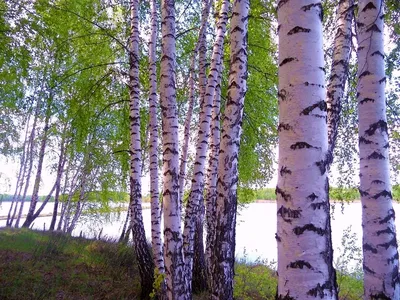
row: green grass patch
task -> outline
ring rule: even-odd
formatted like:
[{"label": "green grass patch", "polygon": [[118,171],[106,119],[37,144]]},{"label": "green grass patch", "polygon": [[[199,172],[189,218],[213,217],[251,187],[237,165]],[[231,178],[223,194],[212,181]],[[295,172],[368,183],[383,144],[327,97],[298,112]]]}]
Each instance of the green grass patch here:
[{"label": "green grass patch", "polygon": [[[135,299],[139,299],[140,291],[140,279],[136,260],[132,247],[128,245],[119,244],[112,241],[101,241],[67,236],[63,234],[37,231],[26,229],[0,229],[0,299]],[[236,300],[275,299],[277,283],[277,278],[274,266],[263,261],[258,261],[251,263],[240,260],[235,263],[234,296]],[[361,299],[363,290],[362,281],[351,274],[338,274],[338,281],[341,300]],[[200,295],[193,295],[195,300],[207,299],[208,295],[204,293]]]},{"label": "green grass patch", "polygon": [[24,229],[19,230],[3,229],[0,232],[0,280],[2,288],[0,290],[0,299],[138,299],[140,294],[140,279],[135,258],[132,247],[111,242],[100,241],[69,237],[62,234],[40,232]]}]

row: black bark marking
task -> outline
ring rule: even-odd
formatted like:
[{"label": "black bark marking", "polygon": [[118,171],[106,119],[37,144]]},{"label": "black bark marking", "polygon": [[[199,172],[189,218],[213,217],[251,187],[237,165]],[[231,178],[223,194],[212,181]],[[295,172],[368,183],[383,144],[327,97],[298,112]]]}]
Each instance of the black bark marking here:
[{"label": "black bark marking", "polygon": [[283,199],[287,202],[287,201],[291,200],[291,196],[290,194],[285,192],[282,190],[277,186],[275,192],[276,195],[280,194]]},{"label": "black bark marking", "polygon": [[[279,98],[283,101],[287,100],[286,99],[287,91],[284,89],[280,89],[282,90],[278,91],[278,98]],[[283,64],[285,60],[281,63]]]},{"label": "black bark marking", "polygon": [[307,224],[303,226],[298,226],[293,229],[293,231],[296,235],[300,235],[304,233],[306,231],[311,231],[316,233],[321,236],[323,236],[326,234],[326,230],[322,228],[318,227],[317,227],[313,224]]},{"label": "black bark marking", "polygon": [[327,202],[316,202],[318,203],[313,203],[311,204],[311,208],[314,210],[323,208],[325,209],[327,205]]},{"label": "black bark marking", "polygon": [[297,58],[291,57],[287,58],[285,58],[279,65],[280,67],[286,64],[295,60],[297,61]]},{"label": "black bark marking", "polygon": [[373,25],[369,27],[366,31],[367,32],[371,32],[369,31],[376,32],[381,32],[381,31],[377,25],[378,24],[373,24]]},{"label": "black bark marking", "polygon": [[386,159],[384,158],[386,157],[381,154],[375,151],[372,154],[367,157],[367,159]]},{"label": "black bark marking", "polygon": [[318,86],[319,87],[324,88],[324,85],[320,84],[305,82],[304,81],[304,85],[307,86]]},{"label": "black bark marking", "polygon": [[361,190],[361,188],[358,188],[359,192],[361,197],[364,197],[369,196],[369,193],[366,191]]},{"label": "black bark marking", "polygon": [[307,33],[311,31],[311,29],[306,28],[298,26],[295,27],[288,32],[288,35],[291,35],[296,34],[300,32],[304,32]]},{"label": "black bark marking", "polygon": [[380,192],[373,196],[374,199],[378,199],[380,197],[390,197],[388,198],[392,199],[392,193],[390,191],[384,190]]},{"label": "black bark marking", "polygon": [[278,130],[279,132],[283,130],[290,130],[294,128],[289,124],[285,123],[280,123],[278,127]]},{"label": "black bark marking", "polygon": [[314,193],[313,193],[309,195],[309,197],[308,195],[306,199],[313,201],[319,197]]},{"label": "black bark marking", "polygon": [[328,165],[327,159],[323,160],[322,160],[315,163],[316,165],[319,169],[321,173],[321,175],[324,175],[327,169],[327,165]]},{"label": "black bark marking", "polygon": [[369,251],[375,254],[379,253],[378,252],[378,250],[369,244],[365,243],[364,245],[363,243],[363,250],[365,251]]},{"label": "black bark marking", "polygon": [[359,102],[361,103],[359,104],[363,104],[368,102],[372,102],[372,104],[375,100],[371,98],[365,98]]},{"label": "black bark marking", "polygon": [[284,4],[285,4],[290,0],[282,0],[278,2],[277,9],[281,8]]},{"label": "black bark marking", "polygon": [[364,144],[369,145],[367,144],[372,144],[373,142],[363,137],[360,137],[359,140],[359,144],[363,143]]},{"label": "black bark marking", "polygon": [[393,264],[394,263],[399,259],[399,254],[397,251],[396,254],[390,258],[386,260],[388,261],[387,262],[388,264],[391,263]]},{"label": "black bark marking", "polygon": [[367,71],[364,71],[364,72],[360,74],[359,78],[361,78],[365,76],[371,75],[371,71],[370,73],[367,69]]},{"label": "black bark marking", "polygon": [[302,260],[299,260],[292,262],[285,268],[300,269],[304,269],[302,268],[306,267],[311,270],[313,269],[313,268],[309,262]]},{"label": "black bark marking", "polygon": [[369,273],[374,274],[375,274],[375,272],[369,268],[364,264],[363,265],[363,270]]},{"label": "black bark marking", "polygon": [[371,56],[378,55],[382,57],[383,59],[385,57],[383,53],[378,50],[374,52],[371,54]]},{"label": "black bark marking", "polygon": [[[364,27],[364,23],[358,22],[356,22],[357,27],[361,28]],[[358,50],[361,50],[365,47],[358,47]]]},{"label": "black bark marking", "polygon": [[315,4],[311,4],[303,6],[301,9],[305,12],[309,10],[314,7],[318,7],[319,9],[319,16],[322,23],[323,19],[323,10],[322,5],[321,3],[317,3]]},{"label": "black bark marking", "polygon": [[389,143],[387,143],[382,147],[386,149],[389,148]]},{"label": "black bark marking", "polygon": [[383,220],[379,221],[379,224],[381,224],[388,223],[392,218],[394,222],[395,218],[395,211],[392,209],[391,208],[388,212],[388,214]]},{"label": "black bark marking", "polygon": [[321,285],[319,282],[316,287],[308,291],[307,294],[308,295],[316,297],[318,296],[322,299],[323,299],[325,295],[324,290],[328,290],[332,291],[332,286],[331,282],[327,281],[325,283]]},{"label": "black bark marking", "polygon": [[[400,282],[399,273],[398,264],[394,265],[396,266],[393,266],[392,276],[392,280],[391,284],[393,288]],[[397,258],[398,260],[398,256],[397,254]]]},{"label": "black bark marking", "polygon": [[377,247],[382,247],[386,249],[387,250],[388,248],[392,246],[393,247],[397,249],[397,245],[396,236],[394,236],[390,241],[385,243],[379,244],[378,243]]},{"label": "black bark marking", "polygon": [[281,240],[280,236],[276,233],[275,234],[275,240],[276,238],[277,242],[281,242]]},{"label": "black bark marking", "polygon": [[320,147],[315,147],[305,142],[298,142],[296,143],[291,145],[290,148],[293,150],[306,148],[308,149],[312,148],[316,149],[320,149]]},{"label": "black bark marking", "polygon": [[376,9],[376,6],[371,2],[369,2],[362,10],[362,12],[366,12],[364,11],[371,9]]},{"label": "black bark marking", "polygon": [[388,131],[387,122],[386,122],[383,120],[379,120],[379,121],[370,125],[369,129],[366,130],[365,133],[370,136],[374,135],[376,131],[378,129],[380,129],[382,133],[383,132],[387,133]]},{"label": "black bark marking", "polygon": [[322,111],[327,111],[327,106],[325,101],[323,100],[322,100],[308,107],[301,111],[300,115],[309,115],[314,109],[318,108]]},{"label": "black bark marking", "polygon": [[283,174],[290,174],[288,175],[292,174],[292,171],[290,170],[286,167],[282,167],[280,171],[280,175],[283,176],[285,175]]},{"label": "black bark marking", "polygon": [[376,232],[379,237],[381,234],[395,234],[395,232],[389,227],[385,228],[387,229],[381,230],[380,230]]},{"label": "black bark marking", "polygon": [[295,218],[299,218],[301,215],[301,209],[297,210],[292,210],[294,209],[287,208],[282,205],[277,212],[277,215],[280,215],[285,222],[290,223],[293,221],[291,220],[290,219],[290,218],[294,219]]},{"label": "black bark marking", "polygon": [[378,180],[373,180],[372,183],[377,184],[384,184],[384,181]]},{"label": "black bark marking", "polygon": [[380,85],[381,84],[383,83],[386,82],[386,77],[384,77],[378,81]]}]

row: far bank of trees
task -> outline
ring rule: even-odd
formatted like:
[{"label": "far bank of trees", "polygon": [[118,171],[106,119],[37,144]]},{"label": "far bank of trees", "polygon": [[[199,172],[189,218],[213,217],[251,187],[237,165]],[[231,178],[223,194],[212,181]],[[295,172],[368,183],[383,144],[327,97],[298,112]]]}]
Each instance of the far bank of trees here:
[{"label": "far bank of trees", "polygon": [[[398,65],[398,3],[394,1],[360,1],[357,5],[352,1],[279,1],[276,6],[266,1],[225,0],[217,1],[205,0],[193,2],[163,0],[159,2],[85,0],[39,1],[6,1],[0,5],[0,27],[3,39],[0,71],[3,79],[0,84],[1,104],[0,146],[1,154],[19,161],[20,167],[6,226],[29,227],[50,199],[55,203],[51,230],[61,230],[71,234],[91,200],[93,192],[106,203],[114,192],[129,192],[129,208],[121,240],[126,240],[131,233],[139,266],[143,299],[149,298],[155,281],[161,284],[155,289],[158,297],[164,299],[191,299],[193,293],[207,291],[212,299],[233,299],[233,270],[235,258],[235,231],[238,193],[250,199],[253,189],[264,185],[273,175],[274,150],[279,139],[278,183],[275,191],[277,196],[278,288],[277,299],[338,299],[335,271],[332,264],[329,186],[329,174],[334,166],[345,174],[360,151],[360,194],[363,207],[363,224],[364,282],[366,298],[396,299],[399,295],[397,240],[395,234],[389,159],[389,130],[393,133],[393,169],[397,169],[398,87],[392,84],[385,98],[385,84],[395,82]],[[142,216],[142,177],[148,172],[151,184],[152,247],[147,247]],[[45,165],[51,168],[54,184],[43,202],[38,201]],[[383,45],[384,22],[388,23],[389,37],[393,44],[390,56],[385,56]],[[29,205],[28,216],[22,217],[23,205]],[[344,183],[352,176],[341,176],[339,183]],[[26,204],[28,192],[33,196]]]}]

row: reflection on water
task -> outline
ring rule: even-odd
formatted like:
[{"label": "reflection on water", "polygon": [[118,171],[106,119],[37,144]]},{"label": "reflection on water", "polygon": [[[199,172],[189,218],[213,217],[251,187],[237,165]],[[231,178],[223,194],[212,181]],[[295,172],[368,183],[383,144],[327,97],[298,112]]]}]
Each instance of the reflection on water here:
[{"label": "reflection on water", "polygon": [[[276,203],[253,203],[240,210],[237,217],[236,240],[236,256],[247,261],[254,261],[259,260],[271,262],[277,260],[277,247],[275,239],[276,225]],[[362,232],[361,221],[361,205],[359,202],[342,205],[336,204],[332,214],[332,237],[334,249],[334,258],[336,262],[345,249],[341,246],[341,238],[346,231],[351,225],[351,232],[347,234],[353,234],[356,239],[355,244],[360,249],[362,244],[361,237]],[[101,237],[118,239],[120,235],[127,212],[90,215],[83,216],[72,235],[78,236],[81,234],[89,238],[98,237],[101,230]],[[39,229],[48,228],[52,217],[42,217],[35,220],[32,228]],[[147,239],[150,239],[150,209],[143,209],[143,216]],[[3,202],[0,208],[0,216],[6,216],[11,203]],[[43,214],[51,213],[54,205],[50,202],[44,209]],[[399,211],[400,205],[394,202],[394,208],[397,214]],[[6,220],[0,220],[0,227],[5,226]],[[399,219],[396,219],[396,227],[400,228],[399,223]],[[355,267],[355,262],[350,262],[350,267]],[[26,213],[28,209],[26,205]]]}]

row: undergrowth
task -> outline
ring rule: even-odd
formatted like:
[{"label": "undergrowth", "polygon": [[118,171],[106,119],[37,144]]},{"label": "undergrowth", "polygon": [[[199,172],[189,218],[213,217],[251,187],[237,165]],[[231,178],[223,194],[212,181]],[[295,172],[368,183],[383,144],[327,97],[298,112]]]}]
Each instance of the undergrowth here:
[{"label": "undergrowth", "polygon": [[[29,229],[0,229],[0,299],[132,299],[139,299],[140,291],[140,279],[136,259],[131,245],[119,244],[111,240],[90,240],[82,238],[67,236],[63,234],[28,230]],[[249,262],[244,258],[236,261],[235,267],[234,290],[235,300],[275,299],[277,280],[275,264],[260,260]],[[354,250],[354,238],[349,231],[343,241],[348,245],[337,266],[338,272],[338,281],[341,300],[361,299],[362,291],[362,282],[356,273],[349,273],[339,267],[348,263]],[[193,299],[198,300],[209,298],[206,292],[200,295],[194,295]]]}]

